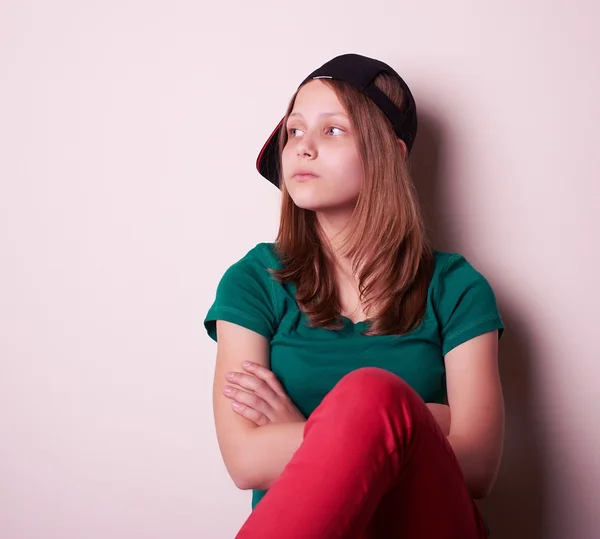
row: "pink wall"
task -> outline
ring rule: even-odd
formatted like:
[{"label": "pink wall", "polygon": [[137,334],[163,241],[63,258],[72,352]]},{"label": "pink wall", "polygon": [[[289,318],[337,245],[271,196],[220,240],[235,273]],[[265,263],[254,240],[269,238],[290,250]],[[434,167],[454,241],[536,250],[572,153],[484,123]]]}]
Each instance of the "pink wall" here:
[{"label": "pink wall", "polygon": [[221,462],[212,421],[211,389],[215,347],[205,334],[201,323],[223,269],[256,243],[274,238],[279,195],[253,168],[257,151],[282,113],[291,93],[308,72],[339,52],[356,52],[379,57],[399,69],[414,90],[422,117],[414,154],[414,171],[438,245],[463,252],[487,275],[496,290],[507,328],[500,351],[508,414],[505,460],[494,493],[482,504],[498,539],[581,539],[597,536],[600,428],[594,391],[600,371],[597,347],[597,232],[600,226],[599,154],[600,94],[598,7],[591,2],[410,2],[305,2],[302,6],[275,1],[204,4],[196,2],[9,2],[0,5],[0,536],[9,539],[98,539],[231,538],[250,510],[249,493],[235,490]]}]

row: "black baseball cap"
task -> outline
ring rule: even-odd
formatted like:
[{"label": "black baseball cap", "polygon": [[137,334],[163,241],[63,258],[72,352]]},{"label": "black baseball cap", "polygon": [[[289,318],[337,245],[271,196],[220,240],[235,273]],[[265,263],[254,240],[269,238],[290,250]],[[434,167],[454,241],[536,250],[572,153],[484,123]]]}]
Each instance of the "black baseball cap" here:
[{"label": "black baseball cap", "polygon": [[[311,80],[320,78],[346,81],[356,87],[368,96],[384,113],[391,123],[396,134],[406,145],[409,155],[417,133],[417,113],[415,101],[409,87],[398,73],[384,62],[358,54],[351,53],[338,56],[330,60],[314,71],[303,80],[298,89]],[[279,154],[278,143],[283,127],[283,117],[264,145],[259,154],[256,163],[256,167],[259,173],[279,188]],[[382,72],[386,72],[398,80],[404,92],[406,104],[404,110],[400,110],[374,83],[375,78]]]}]

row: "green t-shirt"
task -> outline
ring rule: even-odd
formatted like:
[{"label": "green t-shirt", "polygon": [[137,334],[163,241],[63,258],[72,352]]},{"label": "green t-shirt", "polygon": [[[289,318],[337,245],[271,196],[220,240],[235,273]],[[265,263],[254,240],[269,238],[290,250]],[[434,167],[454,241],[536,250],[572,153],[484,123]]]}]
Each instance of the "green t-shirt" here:
[{"label": "green t-shirt", "polygon": [[[497,307],[495,295],[488,281],[462,255],[435,250],[435,267],[428,291],[426,317],[414,331],[402,336],[363,336],[360,332],[366,329],[368,321],[353,323],[349,318],[343,317],[344,327],[340,331],[306,326],[308,317],[298,309],[295,299],[295,283],[281,284],[268,273],[266,268],[280,268],[281,264],[271,243],[260,243],[226,270],[218,285],[215,299],[207,314],[204,323],[209,336],[216,341],[216,320],[224,320],[241,325],[266,337],[270,343],[270,366],[285,390],[305,417],[309,416],[327,394],[345,374],[363,366],[373,366],[389,370],[404,379],[427,402],[443,403],[446,397],[446,385],[444,355],[460,344],[483,333],[499,329],[499,339],[505,329]],[[252,509],[261,500],[266,491],[253,490]]]}]

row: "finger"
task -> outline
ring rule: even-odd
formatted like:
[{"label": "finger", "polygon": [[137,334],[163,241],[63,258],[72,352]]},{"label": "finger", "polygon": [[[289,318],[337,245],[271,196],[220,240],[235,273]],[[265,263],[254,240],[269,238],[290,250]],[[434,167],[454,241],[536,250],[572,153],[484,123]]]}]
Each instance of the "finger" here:
[{"label": "finger", "polygon": [[282,387],[274,372],[261,365],[250,361],[246,361],[241,365],[244,369],[264,381],[278,396],[287,396],[287,394]]},{"label": "finger", "polygon": [[245,391],[229,386],[224,386],[223,391],[224,395],[229,398],[257,411],[269,417],[272,410],[270,406],[265,401],[255,394],[250,392]]},{"label": "finger", "polygon": [[263,414],[254,409],[236,401],[232,401],[232,407],[235,412],[256,424],[256,425],[261,426],[268,424],[269,422],[268,418]]},{"label": "finger", "polygon": [[226,379],[244,388],[254,392],[264,400],[270,404],[274,404],[278,398],[276,394],[265,381],[252,374],[249,374],[237,372],[228,372],[226,375]]}]

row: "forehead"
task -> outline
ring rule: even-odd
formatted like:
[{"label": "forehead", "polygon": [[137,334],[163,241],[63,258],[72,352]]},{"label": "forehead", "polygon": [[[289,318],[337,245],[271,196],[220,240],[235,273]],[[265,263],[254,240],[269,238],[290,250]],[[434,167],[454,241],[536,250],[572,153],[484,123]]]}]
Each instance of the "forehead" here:
[{"label": "forehead", "polygon": [[314,111],[337,112],[344,112],[344,109],[335,92],[332,88],[322,81],[317,79],[306,83],[297,93],[292,112]]}]

